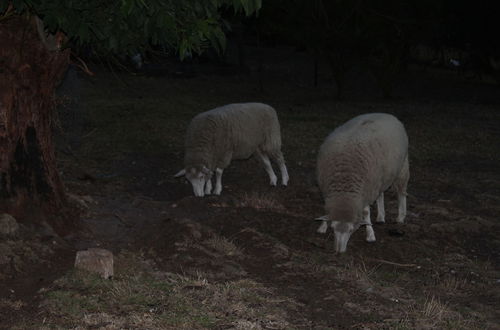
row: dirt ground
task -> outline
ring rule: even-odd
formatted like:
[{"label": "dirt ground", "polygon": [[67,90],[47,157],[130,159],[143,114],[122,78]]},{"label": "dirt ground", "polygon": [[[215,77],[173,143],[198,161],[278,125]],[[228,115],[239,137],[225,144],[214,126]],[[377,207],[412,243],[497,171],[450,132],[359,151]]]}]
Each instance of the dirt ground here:
[{"label": "dirt ground", "polygon": [[[500,122],[500,87],[486,79],[467,80],[455,72],[411,68],[400,75],[392,100],[383,100],[374,78],[360,70],[351,72],[343,101],[334,100],[335,89],[327,69],[320,67],[319,87],[312,87],[312,63],[306,54],[286,48],[263,54],[256,51],[244,73],[230,65],[194,64],[187,69],[172,63],[165,64],[161,75],[114,73],[98,68],[96,78],[72,78],[68,104],[60,110],[58,152],[61,172],[73,204],[81,209],[81,231],[62,238],[48,229],[24,226],[18,238],[0,240],[5,255],[13,256],[0,273],[0,328],[148,329],[500,329]],[[394,194],[386,194],[387,224],[374,226],[377,242],[365,243],[363,229],[352,236],[345,255],[334,254],[332,231],[319,235],[314,218],[323,214],[323,201],[315,181],[315,163],[318,147],[330,131],[353,116],[370,112],[392,112],[406,125],[410,141],[410,181],[406,224],[394,224],[397,208]],[[222,195],[196,198],[185,180],[172,177],[182,166],[184,129],[195,114],[223,104],[249,101],[266,102],[277,109],[282,127],[283,149],[290,175],[289,187],[269,187],[267,175],[256,160],[234,161],[224,174]],[[75,250],[98,246],[112,250],[116,256],[115,278],[105,281],[72,270]]]}]

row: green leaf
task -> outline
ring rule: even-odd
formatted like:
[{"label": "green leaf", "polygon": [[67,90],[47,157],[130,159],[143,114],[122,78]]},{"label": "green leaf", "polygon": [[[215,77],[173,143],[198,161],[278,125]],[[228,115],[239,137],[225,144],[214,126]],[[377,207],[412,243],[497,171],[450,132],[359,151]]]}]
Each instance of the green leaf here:
[{"label": "green leaf", "polygon": [[104,1],[100,0],[0,0],[0,14],[5,11],[9,3],[13,4],[16,11],[20,12],[28,10],[35,12],[43,19],[46,27],[54,32],[58,30],[64,31],[69,38],[79,46],[88,44],[96,54],[107,56],[111,53],[119,51],[128,52],[132,49],[145,48],[153,44],[172,49],[183,59],[195,52],[200,52],[209,47],[213,47],[219,51],[224,51],[226,44],[226,39],[223,31],[228,31],[227,22],[222,19],[220,11],[232,6],[234,10],[250,15],[261,7],[261,0],[123,0]]}]

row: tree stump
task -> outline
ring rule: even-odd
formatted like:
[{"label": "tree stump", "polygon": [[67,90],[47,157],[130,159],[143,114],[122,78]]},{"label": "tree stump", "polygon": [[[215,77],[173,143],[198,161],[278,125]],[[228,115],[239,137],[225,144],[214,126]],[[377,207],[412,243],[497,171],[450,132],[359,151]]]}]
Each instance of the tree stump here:
[{"label": "tree stump", "polygon": [[47,222],[57,218],[66,202],[63,186],[57,169],[52,138],[53,112],[55,108],[55,88],[64,75],[69,63],[69,50],[49,49],[41,38],[34,18],[26,15],[15,15],[0,21],[0,209],[11,214],[19,220],[35,221],[42,219],[42,215],[48,215]]}]

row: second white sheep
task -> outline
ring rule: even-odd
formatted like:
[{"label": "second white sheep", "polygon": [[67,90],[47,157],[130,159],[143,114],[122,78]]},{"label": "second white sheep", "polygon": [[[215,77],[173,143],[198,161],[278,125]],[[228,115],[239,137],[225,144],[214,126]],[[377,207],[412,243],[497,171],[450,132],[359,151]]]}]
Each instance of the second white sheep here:
[{"label": "second white sheep", "polygon": [[370,205],[376,201],[378,209],[377,222],[385,222],[385,215],[383,194],[391,185],[397,193],[399,206],[398,223],[403,223],[406,215],[406,190],[409,177],[408,150],[408,138],[403,124],[395,117],[389,114],[379,113],[372,113],[355,117],[336,129],[326,138],[319,151],[317,165],[318,182],[324,198],[326,215],[315,220],[323,220],[318,232],[325,233],[328,226],[326,221],[330,221],[335,235],[335,248],[337,252],[345,252],[349,238],[354,231],[362,225],[366,225],[366,240],[371,242],[375,241],[375,236],[370,219]]},{"label": "second white sheep", "polygon": [[192,185],[195,196],[202,197],[213,192],[211,179],[215,171],[216,179],[214,194],[219,195],[222,190],[221,176],[224,170],[233,159],[246,159],[255,154],[260,160],[269,176],[271,186],[275,186],[277,182],[277,177],[272,167],[270,159],[276,161],[281,173],[281,181],[285,187],[288,183],[289,178],[281,148],[281,139],[280,126],[276,112],[271,106],[260,103],[241,103],[222,106],[199,114],[193,118],[187,129],[185,144],[184,168],[174,176],[178,177],[185,175]]}]

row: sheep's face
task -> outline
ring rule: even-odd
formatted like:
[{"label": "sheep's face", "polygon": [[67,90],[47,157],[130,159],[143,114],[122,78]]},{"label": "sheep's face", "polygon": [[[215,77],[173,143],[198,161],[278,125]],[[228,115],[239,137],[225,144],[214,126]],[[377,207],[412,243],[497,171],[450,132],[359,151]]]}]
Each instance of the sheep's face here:
[{"label": "sheep's face", "polygon": [[353,198],[349,196],[337,196],[334,198],[326,200],[326,208],[328,215],[328,217],[331,221],[331,226],[334,232],[336,252],[342,253],[346,251],[348,241],[352,233],[358,229],[361,226],[363,217],[362,208],[359,201],[359,198]]},{"label": "sheep's face", "polygon": [[187,179],[192,185],[195,196],[200,197],[204,197],[204,190],[206,182],[210,179],[210,172],[206,166],[200,166],[200,168],[196,167],[191,167],[193,168],[186,169],[186,173],[185,175]]},{"label": "sheep's face", "polygon": [[332,221],[331,226],[334,232],[335,242],[335,248],[336,252],[340,253],[344,253],[346,251],[347,245],[351,235],[355,231],[360,227],[360,223],[349,222],[337,221]]}]

